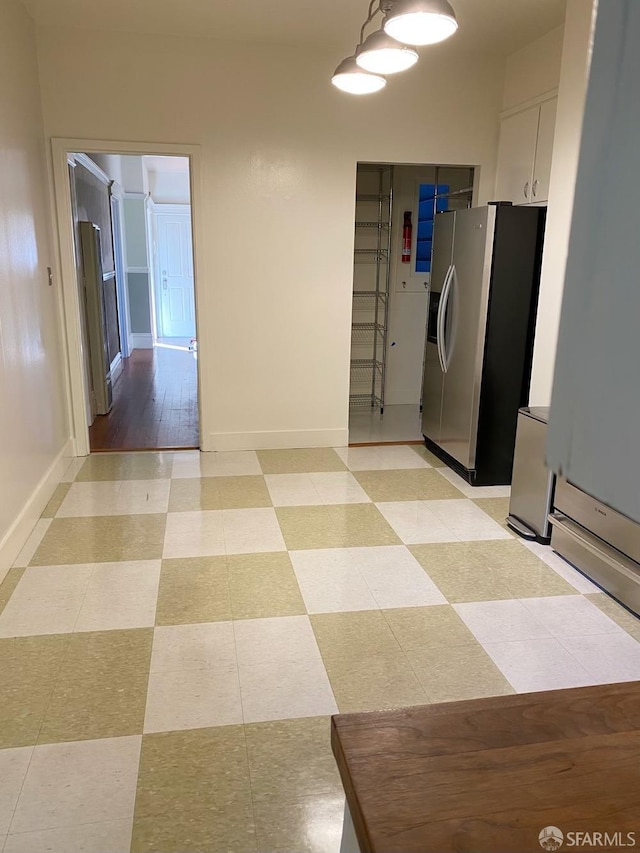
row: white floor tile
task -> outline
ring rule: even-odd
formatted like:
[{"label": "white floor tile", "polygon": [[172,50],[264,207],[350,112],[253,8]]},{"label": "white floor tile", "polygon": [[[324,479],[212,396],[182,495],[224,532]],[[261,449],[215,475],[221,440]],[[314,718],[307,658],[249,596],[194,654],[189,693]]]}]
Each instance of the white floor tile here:
[{"label": "white floor tile", "polygon": [[551,638],[551,634],[538,619],[527,610],[520,600],[506,600],[473,602],[454,604],[454,608],[477,639],[482,644]]},{"label": "white floor tile", "polygon": [[141,742],[140,735],[60,744],[49,744],[35,747],[10,828],[11,834],[31,831],[75,826],[81,823],[92,823],[131,819],[133,817]]},{"label": "white floor tile", "polygon": [[76,457],[69,460],[69,463],[61,479],[61,482],[65,483],[74,481],[80,470],[86,461],[86,457]]},{"label": "white floor tile", "polygon": [[364,447],[336,448],[336,452],[345,463],[351,471],[369,470],[385,470],[419,468],[427,468],[432,467],[408,446],[382,446]]},{"label": "white floor tile", "polygon": [[588,671],[599,683],[640,680],[640,643],[624,632],[599,635],[567,638],[560,639],[562,644]]},{"label": "white floor tile", "polygon": [[53,520],[47,517],[46,519],[41,519],[35,524],[34,528],[13,564],[14,567],[24,567],[28,566],[44,537]]},{"label": "white floor tile", "polygon": [[258,475],[262,473],[261,467],[255,451],[211,452],[197,452],[175,453],[172,474],[172,478],[190,478],[214,476],[231,476]]},{"label": "white floor tile", "polygon": [[383,415],[378,408],[370,409],[352,408],[349,413],[349,442],[354,443],[362,442],[409,441],[422,441],[421,420],[421,414],[419,405],[392,404],[385,406]]},{"label": "white floor tile", "polygon": [[112,563],[97,564],[90,579],[74,628],[74,632],[125,629],[153,626],[155,622],[155,617],[161,564],[158,560]]},{"label": "white floor tile", "polygon": [[169,496],[171,481],[167,479],[156,479],[139,481],[131,480],[123,481],[118,493],[115,510],[115,514],[139,514],[166,513],[168,509]]},{"label": "white floor tile", "polygon": [[131,844],[132,827],[133,823],[132,819],[78,825],[70,827],[21,833],[9,836],[3,853],[65,853],[129,853]]},{"label": "white floor tile", "polygon": [[77,517],[113,515],[166,513],[168,509],[170,479],[158,479],[156,480],[135,480],[73,483],[61,505],[57,513],[57,517]]},{"label": "white floor tile", "polygon": [[298,474],[275,474],[265,475],[265,480],[274,506],[292,506],[321,505],[321,498],[313,483],[309,474],[302,473]]},{"label": "white floor tile", "polygon": [[550,547],[534,542],[524,542],[525,546],[535,554],[579,592],[586,594],[600,592],[600,588],[572,566]]},{"label": "white floor tile", "polygon": [[145,733],[189,729],[237,724],[242,722],[242,712],[237,665],[216,670],[204,669],[165,670],[150,673],[144,727]]},{"label": "white floor tile", "polygon": [[286,547],[274,508],[258,508],[252,509],[223,510],[222,514],[226,554],[255,553],[281,551],[285,551]]},{"label": "white floor tile", "polygon": [[470,500],[459,499],[461,500],[434,500],[425,502],[426,506],[447,526],[459,541],[468,541],[492,539],[512,539],[511,534],[503,528]]},{"label": "white floor tile", "polygon": [[0,617],[0,637],[5,637],[66,633],[72,632],[94,570],[94,564],[77,564],[79,565],[43,566],[27,568]]},{"label": "white floor tile", "polygon": [[586,686],[597,682],[579,662],[554,638],[534,639],[483,644],[486,651],[517,692],[541,691]]},{"label": "white floor tile", "polygon": [[240,675],[243,715],[244,722],[248,723],[272,720],[336,714],[338,710],[322,660],[318,657],[299,663],[290,662],[285,665],[278,661],[271,661],[241,668]]},{"label": "white floor tile", "polygon": [[8,832],[11,821],[33,752],[33,747],[28,747],[5,749],[0,750],[0,840]]},{"label": "white floor tile", "polygon": [[457,537],[429,508],[427,502],[421,501],[405,501],[403,502],[383,502],[375,504],[384,517],[405,544],[415,544],[457,541]]},{"label": "white floor tile", "polygon": [[576,637],[606,634],[624,634],[623,629],[619,626],[590,601],[581,595],[555,596],[522,599],[523,604],[531,614],[535,616],[555,638]]},{"label": "white floor tile", "polygon": [[395,608],[446,604],[447,600],[405,546],[383,546],[350,549],[356,564],[380,608]]},{"label": "white floor tile", "polygon": [[371,499],[350,472],[316,472],[309,475],[314,486],[320,496],[322,503],[326,505],[358,503],[370,503]]},{"label": "white floor tile", "polygon": [[236,643],[236,650],[240,671],[254,665],[271,662],[285,667],[293,663],[301,663],[311,660],[320,660],[320,653],[310,621],[307,616],[291,616],[237,621],[233,623]]},{"label": "white floor tile", "polygon": [[163,558],[198,556],[221,555],[225,553],[225,542],[222,511],[213,510],[211,511],[177,512],[168,514],[166,528],[163,554]]},{"label": "white floor tile", "polygon": [[235,641],[232,622],[215,622],[194,624],[155,627],[150,670],[152,673],[170,670],[208,669],[213,671],[226,670],[236,665]]},{"label": "white floor tile", "polygon": [[473,499],[496,497],[510,497],[511,489],[510,485],[490,486],[472,486],[454,471],[447,467],[437,467],[437,472],[446,479],[467,497]]},{"label": "white floor tile", "polygon": [[289,552],[299,586],[309,613],[339,612],[377,609],[378,605],[360,571],[355,564],[355,558],[350,549],[326,549]]}]

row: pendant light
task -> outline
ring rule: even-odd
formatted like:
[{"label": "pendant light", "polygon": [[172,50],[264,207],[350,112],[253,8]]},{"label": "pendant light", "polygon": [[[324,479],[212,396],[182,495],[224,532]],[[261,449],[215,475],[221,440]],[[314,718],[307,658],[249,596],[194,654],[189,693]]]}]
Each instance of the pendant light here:
[{"label": "pendant light", "polygon": [[396,0],[386,15],[383,25],[384,31],[393,38],[401,42],[412,45],[422,45],[433,44],[444,40],[454,34],[458,27],[457,20],[453,9],[447,0]]},{"label": "pendant light", "polygon": [[359,67],[369,72],[384,74],[391,74],[403,71],[413,66],[418,60],[418,54],[414,49],[400,43],[382,30],[379,30],[369,35],[365,41],[357,49],[355,55],[356,62]]},{"label": "pendant light", "polygon": [[386,79],[378,74],[371,73],[362,69],[356,62],[355,56],[351,56],[342,61],[335,71],[331,81],[334,86],[343,91],[353,94],[368,94],[376,92],[383,88],[386,84]]}]

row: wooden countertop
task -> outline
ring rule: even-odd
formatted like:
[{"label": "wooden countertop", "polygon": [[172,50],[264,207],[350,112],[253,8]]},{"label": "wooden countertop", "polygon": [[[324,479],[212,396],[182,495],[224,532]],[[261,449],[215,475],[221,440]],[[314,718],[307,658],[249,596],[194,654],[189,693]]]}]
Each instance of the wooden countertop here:
[{"label": "wooden countertop", "polygon": [[634,682],[414,707],[395,711],[337,715],[332,718],[332,745],[362,853],[443,853],[449,851],[476,853],[540,853],[539,833],[547,826],[560,827],[566,838],[561,850],[571,846],[569,832],[622,833],[608,845],[580,847],[584,850],[633,850],[626,833],[635,833],[635,846],[640,847],[640,682]]}]

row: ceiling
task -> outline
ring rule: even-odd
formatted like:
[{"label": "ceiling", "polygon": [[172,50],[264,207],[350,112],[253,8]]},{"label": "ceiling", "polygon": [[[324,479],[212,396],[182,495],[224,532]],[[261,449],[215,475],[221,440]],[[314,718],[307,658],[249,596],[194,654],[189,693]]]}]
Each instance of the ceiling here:
[{"label": "ceiling", "polygon": [[[102,0],[23,0],[35,20],[41,25],[78,27],[111,31],[201,36],[219,39],[274,43],[334,46],[345,51],[357,43],[360,25],[366,16],[369,0],[215,0],[109,0],[108,5]],[[563,23],[566,0],[452,0],[461,27],[454,38],[462,49],[495,51],[506,56]]]}]

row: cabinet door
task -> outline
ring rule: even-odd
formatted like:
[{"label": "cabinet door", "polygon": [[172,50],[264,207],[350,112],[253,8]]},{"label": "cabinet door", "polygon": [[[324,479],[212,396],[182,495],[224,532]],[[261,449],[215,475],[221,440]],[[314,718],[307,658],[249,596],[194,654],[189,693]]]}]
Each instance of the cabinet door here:
[{"label": "cabinet door", "polygon": [[540,107],[536,105],[506,118],[501,121],[496,187],[496,200],[511,201],[515,204],[525,204],[533,201],[531,190]]},{"label": "cabinet door", "polygon": [[537,141],[532,188],[532,201],[537,202],[548,200],[553,147],[557,105],[557,98],[541,103],[537,137]]}]

